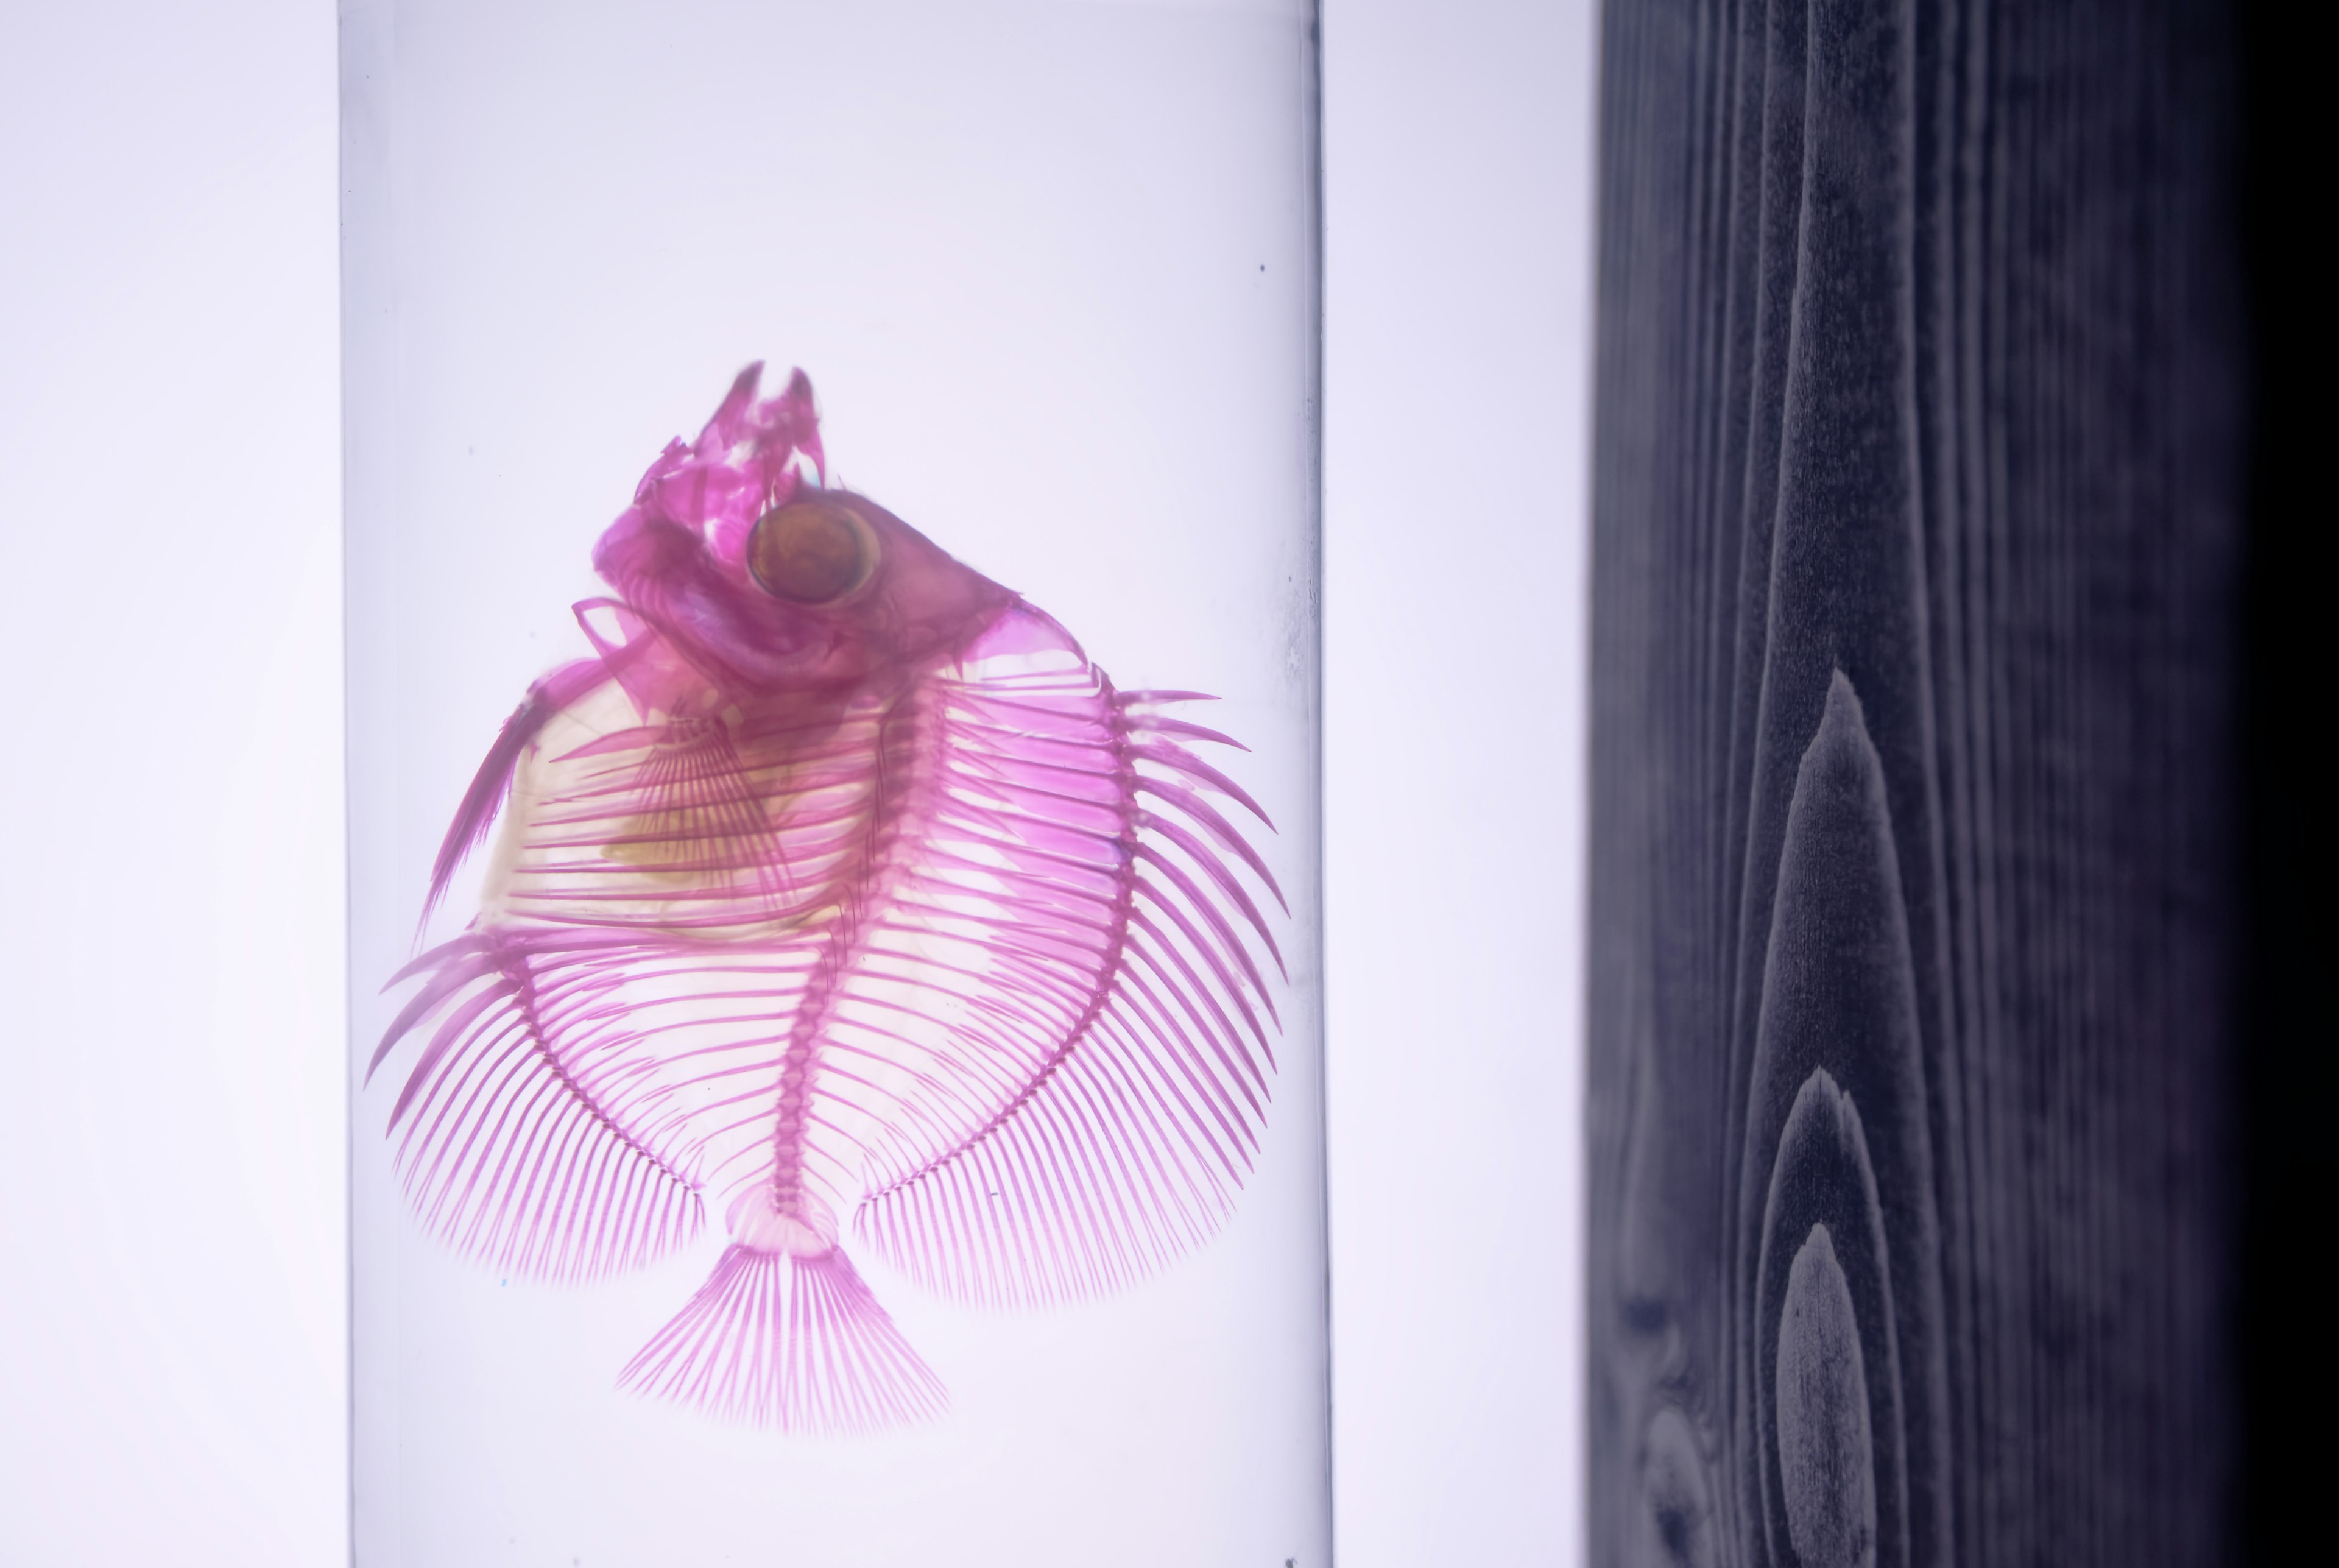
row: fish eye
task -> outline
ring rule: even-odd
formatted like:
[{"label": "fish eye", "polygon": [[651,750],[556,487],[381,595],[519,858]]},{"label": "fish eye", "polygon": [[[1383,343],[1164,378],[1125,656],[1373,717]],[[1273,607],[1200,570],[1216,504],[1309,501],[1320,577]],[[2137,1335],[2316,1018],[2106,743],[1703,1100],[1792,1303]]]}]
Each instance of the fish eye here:
[{"label": "fish eye", "polygon": [[864,584],[875,564],[876,542],[865,523],[845,508],[820,499],[794,500],[764,515],[753,528],[746,553],[747,564],[757,584],[775,597],[794,603],[812,605],[832,602]]}]

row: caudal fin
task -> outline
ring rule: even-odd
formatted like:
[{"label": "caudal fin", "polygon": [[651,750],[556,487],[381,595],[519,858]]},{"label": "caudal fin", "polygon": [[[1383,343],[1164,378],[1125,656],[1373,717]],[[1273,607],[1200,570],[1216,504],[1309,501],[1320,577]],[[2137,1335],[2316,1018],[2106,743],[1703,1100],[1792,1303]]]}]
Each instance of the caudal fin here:
[{"label": "caudal fin", "polygon": [[626,1366],[619,1386],[692,1405],[719,1418],[811,1435],[864,1434],[930,1418],[945,1409],[948,1398],[941,1383],[906,1342],[840,1249],[804,1257],[733,1245],[690,1302]]}]

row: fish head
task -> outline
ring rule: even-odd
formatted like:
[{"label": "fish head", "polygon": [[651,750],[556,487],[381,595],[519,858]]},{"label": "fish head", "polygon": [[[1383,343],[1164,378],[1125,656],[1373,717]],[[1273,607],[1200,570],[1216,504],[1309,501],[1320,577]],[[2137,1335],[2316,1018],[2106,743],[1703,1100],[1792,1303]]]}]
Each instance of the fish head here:
[{"label": "fish head", "polygon": [[759,363],[743,371],[696,443],[671,442],[638,485],[634,504],[609,527],[595,549],[595,567],[622,600],[696,670],[735,697],[880,682],[956,654],[972,642],[1018,596],[957,561],[907,523],[866,498],[828,485],[810,384],[800,370],[778,396],[758,399]]}]

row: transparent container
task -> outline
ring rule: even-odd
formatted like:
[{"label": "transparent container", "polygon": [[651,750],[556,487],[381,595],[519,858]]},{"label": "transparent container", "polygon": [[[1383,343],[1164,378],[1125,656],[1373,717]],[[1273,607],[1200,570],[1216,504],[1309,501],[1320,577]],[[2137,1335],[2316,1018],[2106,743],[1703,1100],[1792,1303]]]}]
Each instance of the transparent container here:
[{"label": "transparent container", "polygon": [[350,0],[342,9],[352,1044],[355,1559],[361,1564],[1326,1564],[1328,1533],[1317,783],[1315,41],[1305,5],[643,4],[580,7]]}]

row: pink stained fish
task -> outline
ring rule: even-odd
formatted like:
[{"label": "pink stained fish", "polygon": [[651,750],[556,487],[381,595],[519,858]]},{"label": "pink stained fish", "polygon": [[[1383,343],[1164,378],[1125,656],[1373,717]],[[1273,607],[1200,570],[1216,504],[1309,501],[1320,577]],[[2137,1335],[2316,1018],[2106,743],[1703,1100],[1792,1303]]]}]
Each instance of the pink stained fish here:
[{"label": "pink stained fish", "polygon": [[622,1371],[620,1384],[732,1419],[802,1433],[867,1432],[937,1414],[945,1394],[849,1260],[844,1233],[923,1287],[967,1303],[1033,1307],[1123,1287],[1207,1239],[1229,1212],[1262,1135],[1278,1018],[1264,965],[1283,968],[1258,893],[1284,902],[1267,865],[1229,814],[1265,813],[1192,745],[1230,739],[1161,711],[1199,693],[1117,690],[1057,622],[861,496],[829,487],[808,380],[759,400],[760,364],[744,371],[695,443],[667,445],[593,556],[613,595],[575,606],[594,653],[536,682],[489,750],[439,852],[427,909],[503,814],[475,921],[393,978],[421,982],[385,1033],[369,1074],[407,1040],[419,1046],[389,1120],[402,1182],[425,1227],[463,1253],[514,1276],[579,1283],[648,1264],[695,1239],[712,1199],[730,1238],[710,1278]]}]

